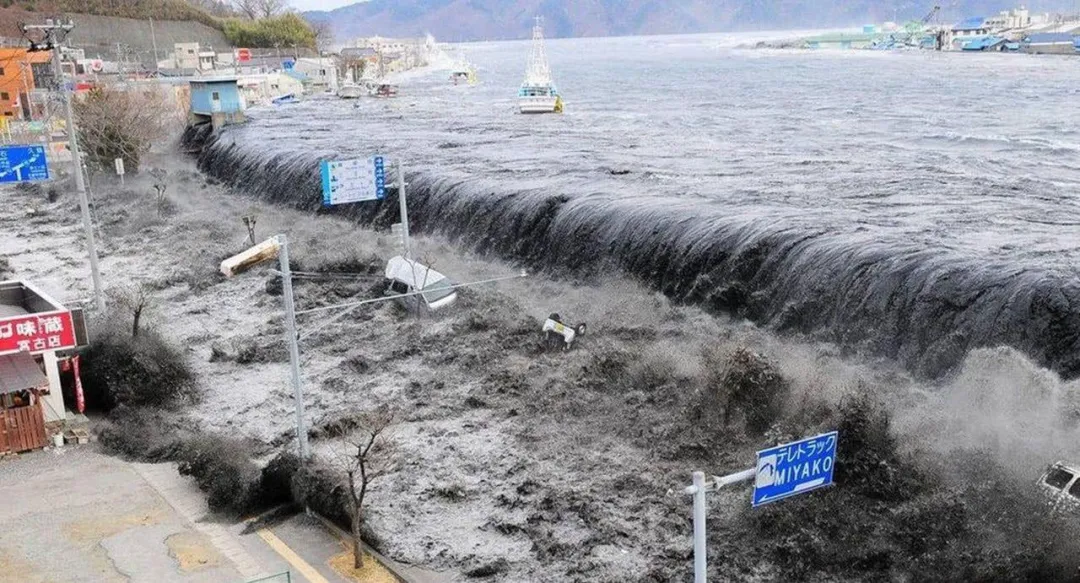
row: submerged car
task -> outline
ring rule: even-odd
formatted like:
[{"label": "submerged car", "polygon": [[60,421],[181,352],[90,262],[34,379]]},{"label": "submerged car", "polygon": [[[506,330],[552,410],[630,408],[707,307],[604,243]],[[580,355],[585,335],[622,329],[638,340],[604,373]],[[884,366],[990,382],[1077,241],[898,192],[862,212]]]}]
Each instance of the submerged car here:
[{"label": "submerged car", "polygon": [[1070,512],[1080,512],[1080,464],[1069,464],[1060,461],[1050,466],[1040,480],[1039,484],[1050,500],[1055,510]]},{"label": "submerged car", "polygon": [[456,300],[456,292],[451,281],[444,275],[414,260],[399,255],[390,259],[387,264],[385,274],[388,285],[387,294],[391,296],[423,292],[399,298],[400,303],[411,312],[432,312],[450,305]]}]

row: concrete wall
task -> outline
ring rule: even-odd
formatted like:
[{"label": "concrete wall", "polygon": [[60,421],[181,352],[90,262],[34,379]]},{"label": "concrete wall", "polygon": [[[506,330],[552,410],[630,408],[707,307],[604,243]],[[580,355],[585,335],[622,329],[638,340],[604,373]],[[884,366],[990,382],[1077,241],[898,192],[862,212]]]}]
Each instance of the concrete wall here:
[{"label": "concrete wall", "polygon": [[[90,15],[72,15],[76,27],[69,36],[70,45],[85,50],[87,58],[117,59],[117,42],[125,46],[124,51],[128,60],[146,63],[152,68],[154,62],[165,58],[173,51],[174,43],[198,42],[201,47],[217,50],[229,50],[232,46],[221,31],[197,22],[177,21],[153,21],[153,35],[151,35],[151,21]],[[158,60],[153,58],[153,45],[156,39]]]}]

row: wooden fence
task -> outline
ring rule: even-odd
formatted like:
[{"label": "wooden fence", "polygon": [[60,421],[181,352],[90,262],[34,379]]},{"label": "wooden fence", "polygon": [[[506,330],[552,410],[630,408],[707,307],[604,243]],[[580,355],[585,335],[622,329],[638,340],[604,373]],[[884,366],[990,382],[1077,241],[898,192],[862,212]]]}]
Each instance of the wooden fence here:
[{"label": "wooden fence", "polygon": [[16,453],[44,447],[47,443],[42,407],[39,402],[29,406],[7,409],[0,409],[0,454],[9,453]]}]

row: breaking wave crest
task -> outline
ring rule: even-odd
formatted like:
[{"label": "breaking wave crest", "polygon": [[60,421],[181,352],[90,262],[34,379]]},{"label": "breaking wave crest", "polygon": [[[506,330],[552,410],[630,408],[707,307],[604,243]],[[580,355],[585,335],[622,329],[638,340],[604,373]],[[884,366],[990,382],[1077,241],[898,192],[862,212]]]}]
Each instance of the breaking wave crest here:
[{"label": "breaking wave crest", "polygon": [[[580,276],[615,268],[643,281],[675,300],[742,317],[779,332],[802,333],[859,351],[894,359],[919,375],[934,378],[956,369],[970,350],[983,347],[1009,346],[1068,378],[1080,376],[1080,320],[1076,316],[1080,294],[1075,277],[1014,262],[967,258],[914,241],[901,245],[876,242],[871,235],[839,235],[745,213],[727,214],[722,205],[669,204],[535,188],[509,191],[503,182],[417,172],[408,174],[411,228],[416,232],[439,233],[472,250],[522,262],[533,267]],[[203,126],[186,132],[184,143],[197,153],[200,169],[229,185],[267,200],[322,213],[317,154],[309,152],[274,152],[229,139],[230,130],[215,133]],[[351,205],[334,211],[361,224],[384,228],[399,219],[395,194],[381,204]]]}]

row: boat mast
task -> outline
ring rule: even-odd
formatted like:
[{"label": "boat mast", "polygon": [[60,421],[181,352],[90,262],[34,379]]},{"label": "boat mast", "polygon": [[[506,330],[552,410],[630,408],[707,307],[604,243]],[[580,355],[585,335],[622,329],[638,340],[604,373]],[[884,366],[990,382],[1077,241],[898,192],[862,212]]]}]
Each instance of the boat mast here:
[{"label": "boat mast", "polygon": [[532,43],[528,67],[526,73],[525,84],[532,86],[543,86],[551,84],[551,77],[550,70],[546,56],[543,33],[543,17],[537,16],[535,20],[535,24],[533,28]]}]

